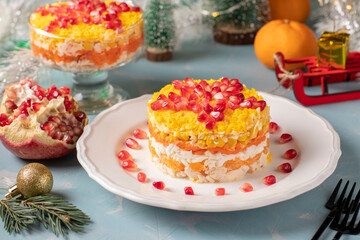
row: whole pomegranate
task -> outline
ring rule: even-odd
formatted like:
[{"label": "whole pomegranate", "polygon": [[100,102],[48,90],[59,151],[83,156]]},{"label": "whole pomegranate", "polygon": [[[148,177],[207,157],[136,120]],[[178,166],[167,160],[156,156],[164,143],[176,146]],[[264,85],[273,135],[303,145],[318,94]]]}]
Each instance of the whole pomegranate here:
[{"label": "whole pomegranate", "polygon": [[0,139],[6,148],[18,157],[26,159],[36,159],[57,158],[66,155],[76,148],[76,142],[82,133],[84,128],[88,121],[86,113],[78,109],[76,101],[69,95],[71,91],[68,87],[60,87],[59,89],[55,86],[45,89],[31,79],[24,79],[19,82],[9,85],[5,90],[0,109]]}]

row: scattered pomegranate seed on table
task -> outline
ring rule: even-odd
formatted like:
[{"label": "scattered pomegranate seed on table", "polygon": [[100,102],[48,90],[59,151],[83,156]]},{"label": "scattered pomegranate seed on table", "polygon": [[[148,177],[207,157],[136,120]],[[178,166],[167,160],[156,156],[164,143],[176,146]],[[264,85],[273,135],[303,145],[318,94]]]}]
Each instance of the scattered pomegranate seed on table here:
[{"label": "scattered pomegranate seed on table", "polygon": [[146,174],[142,172],[139,172],[137,175],[137,177],[138,181],[142,183],[146,182],[147,178]]},{"label": "scattered pomegranate seed on table", "polygon": [[133,160],[133,158],[131,154],[127,151],[126,150],[122,150],[118,152],[117,155],[118,159],[123,161],[124,160]]},{"label": "scattered pomegranate seed on table", "polygon": [[240,190],[244,192],[249,192],[253,191],[253,186],[249,183],[245,183],[240,186]]},{"label": "scattered pomegranate seed on table", "polygon": [[138,169],[137,164],[135,163],[131,160],[125,160],[121,162],[121,164],[122,168],[128,171],[137,171]]},{"label": "scattered pomegranate seed on table", "polygon": [[283,157],[288,160],[294,159],[297,155],[297,151],[294,149],[290,149],[288,150],[284,153]]},{"label": "scattered pomegranate seed on table", "polygon": [[133,133],[134,137],[138,139],[147,139],[148,137],[145,131],[144,131],[140,129],[135,129]]},{"label": "scattered pomegranate seed on table", "polygon": [[140,149],[140,146],[136,140],[132,138],[127,138],[125,142],[126,146],[132,149],[136,149],[136,150]]},{"label": "scattered pomegranate seed on table", "polygon": [[279,143],[282,144],[287,143],[291,141],[292,141],[293,137],[292,139],[292,135],[285,133],[281,135],[279,139]]},{"label": "scattered pomegranate seed on table", "polygon": [[263,178],[263,183],[268,186],[272,185],[276,183],[276,177],[274,175],[270,175]]},{"label": "scattered pomegranate seed on table", "polygon": [[153,186],[158,189],[161,190],[162,190],[166,187],[165,186],[164,182],[160,181],[155,181],[154,183],[153,181]]},{"label": "scattered pomegranate seed on table", "polygon": [[277,169],[279,169],[277,170],[284,173],[288,173],[292,172],[292,168],[290,164],[289,163],[285,163],[280,165],[279,165]]},{"label": "scattered pomegranate seed on table", "polygon": [[193,191],[192,187],[185,187],[184,190],[185,194],[188,195],[194,195],[194,191]]},{"label": "scattered pomegranate seed on table", "polygon": [[279,125],[278,124],[274,122],[270,122],[269,125],[269,130],[270,134],[274,134],[278,132],[279,128]]},{"label": "scattered pomegranate seed on table", "polygon": [[221,196],[225,195],[225,188],[216,188],[215,191],[215,195],[217,196]]}]

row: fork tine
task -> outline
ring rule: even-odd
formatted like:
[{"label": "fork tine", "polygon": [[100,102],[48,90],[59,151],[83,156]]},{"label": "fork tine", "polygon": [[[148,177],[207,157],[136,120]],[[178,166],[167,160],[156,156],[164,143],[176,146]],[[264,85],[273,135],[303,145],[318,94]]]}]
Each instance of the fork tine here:
[{"label": "fork tine", "polygon": [[359,190],[354,200],[354,204],[352,210],[352,212],[354,212],[357,206],[360,201],[360,190]]},{"label": "fork tine", "polygon": [[345,206],[344,209],[345,211],[350,210],[349,212],[351,212],[352,208],[354,208],[354,205],[356,208],[357,204],[354,204],[353,206],[352,201],[352,197],[356,184],[356,182],[355,182],[352,187],[348,195],[347,194],[347,198],[345,202]]},{"label": "fork tine", "polygon": [[343,179],[340,179],[337,184],[332,193],[329,199],[328,198],[328,203],[332,202],[335,203],[336,197],[338,193],[340,187]]},{"label": "fork tine", "polygon": [[[355,213],[354,213],[352,218],[349,224],[349,225],[351,229],[356,230],[356,229],[357,228],[359,228],[360,230],[360,222],[359,222],[357,227],[356,228],[355,227],[355,223],[357,219],[357,217],[359,210],[360,205],[356,204],[357,206],[355,210]],[[355,201],[354,204],[355,206]]]},{"label": "fork tine", "polygon": [[341,202],[342,203],[347,189],[349,184],[349,179],[346,183],[344,188],[343,191],[342,191],[340,196],[336,204],[338,207],[341,206]]}]

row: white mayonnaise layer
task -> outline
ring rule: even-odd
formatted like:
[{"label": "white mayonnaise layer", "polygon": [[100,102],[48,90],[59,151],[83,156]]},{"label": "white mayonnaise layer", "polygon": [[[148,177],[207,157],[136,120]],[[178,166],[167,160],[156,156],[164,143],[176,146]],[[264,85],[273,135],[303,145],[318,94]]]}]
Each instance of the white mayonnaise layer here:
[{"label": "white mayonnaise layer", "polygon": [[213,154],[209,151],[207,151],[202,155],[195,155],[190,151],[185,151],[181,149],[177,146],[173,144],[169,144],[166,148],[162,143],[156,142],[155,138],[150,138],[150,142],[151,146],[155,149],[157,156],[164,155],[171,157],[172,159],[182,163],[187,167],[189,163],[200,162],[205,161],[205,165],[209,167],[209,168],[222,166],[226,161],[238,158],[242,160],[246,160],[255,156],[260,153],[262,153],[267,145],[267,139],[270,137],[268,132],[264,141],[257,145],[253,145],[240,152],[236,154],[225,154],[219,153]]}]

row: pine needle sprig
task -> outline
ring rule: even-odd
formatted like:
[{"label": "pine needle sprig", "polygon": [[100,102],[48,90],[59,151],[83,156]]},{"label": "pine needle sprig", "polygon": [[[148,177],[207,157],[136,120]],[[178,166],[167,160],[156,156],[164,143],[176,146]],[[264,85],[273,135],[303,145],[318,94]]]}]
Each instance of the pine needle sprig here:
[{"label": "pine needle sprig", "polygon": [[90,222],[90,218],[83,212],[75,206],[67,201],[55,195],[51,194],[45,194],[25,199],[21,203],[29,209],[33,209],[37,212],[35,214],[37,218],[43,225],[46,228],[50,227],[50,228],[55,235],[60,235],[65,236],[69,231],[80,232],[84,231],[84,225],[86,225]]},{"label": "pine needle sprig", "polygon": [[0,200],[1,207],[0,212],[1,210],[1,216],[2,220],[4,223],[5,230],[11,234],[14,230],[16,233],[20,233],[22,229],[28,230],[29,229],[29,225],[33,224],[36,219],[35,212],[36,214],[36,209],[27,208],[23,208],[25,207],[20,204],[21,201],[18,196],[9,200]]}]

